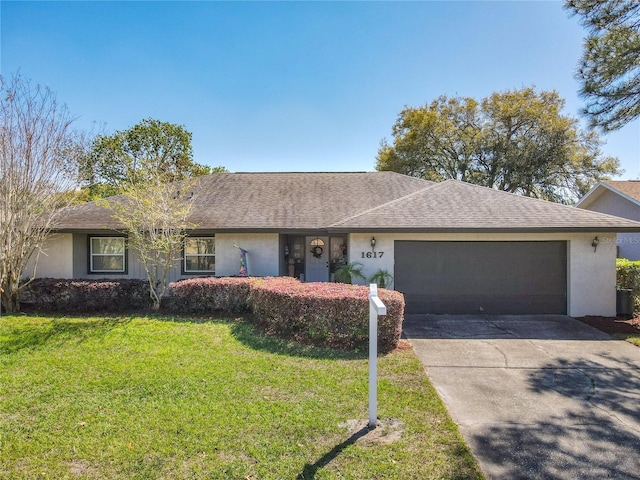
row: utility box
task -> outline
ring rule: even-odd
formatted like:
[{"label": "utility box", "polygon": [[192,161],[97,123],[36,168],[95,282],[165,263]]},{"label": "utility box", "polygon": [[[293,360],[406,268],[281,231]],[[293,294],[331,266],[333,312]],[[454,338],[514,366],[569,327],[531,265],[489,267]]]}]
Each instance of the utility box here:
[{"label": "utility box", "polygon": [[634,313],[634,302],[633,293],[631,289],[617,289],[616,300],[616,308],[617,316],[631,318]]}]

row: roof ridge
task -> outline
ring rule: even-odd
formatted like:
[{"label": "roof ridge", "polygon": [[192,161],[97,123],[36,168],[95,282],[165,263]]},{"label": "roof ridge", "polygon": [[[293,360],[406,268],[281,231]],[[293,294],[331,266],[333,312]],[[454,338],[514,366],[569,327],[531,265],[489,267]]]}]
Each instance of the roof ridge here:
[{"label": "roof ridge", "polygon": [[422,193],[441,184],[441,183],[434,182],[426,180],[422,180],[431,183],[423,188],[414,192],[405,195],[389,201],[385,203],[368,209],[353,215],[346,217],[339,221],[329,225],[327,228],[339,226],[340,224],[382,208],[383,208],[411,197]]},{"label": "roof ridge", "polygon": [[[552,204],[561,207],[571,209],[577,209],[576,207],[575,205],[569,205],[549,200],[545,200],[540,198],[535,197],[531,197],[507,191],[470,183],[454,179],[450,179],[445,182],[453,181],[464,186],[472,187],[478,189],[489,189],[504,195],[508,195],[516,198],[523,199],[526,201],[533,201],[544,204]],[[585,210],[583,209],[578,209],[579,210]],[[592,212],[595,213],[600,213],[598,212]]]}]

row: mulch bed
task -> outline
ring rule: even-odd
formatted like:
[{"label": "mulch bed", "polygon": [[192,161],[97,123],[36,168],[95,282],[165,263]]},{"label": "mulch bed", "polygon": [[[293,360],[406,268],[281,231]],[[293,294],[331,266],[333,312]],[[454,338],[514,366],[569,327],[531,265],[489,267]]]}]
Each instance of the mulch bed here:
[{"label": "mulch bed", "polygon": [[633,334],[640,335],[640,317],[631,319],[610,317],[587,316],[585,317],[577,317],[577,319],[608,334]]}]

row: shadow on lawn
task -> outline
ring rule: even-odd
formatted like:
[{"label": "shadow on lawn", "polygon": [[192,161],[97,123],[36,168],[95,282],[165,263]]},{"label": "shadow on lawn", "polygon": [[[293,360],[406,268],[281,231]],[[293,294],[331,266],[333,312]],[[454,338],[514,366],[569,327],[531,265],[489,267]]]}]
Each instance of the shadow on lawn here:
[{"label": "shadow on lawn", "polygon": [[344,441],[334,447],[314,463],[312,464],[305,464],[303,470],[296,478],[296,480],[311,480],[315,478],[317,471],[326,466],[345,450],[349,446],[354,444],[361,438],[368,434],[371,430],[367,425],[365,427],[357,431]]},{"label": "shadow on lawn", "polygon": [[260,327],[253,325],[247,318],[241,317],[234,320],[231,326],[231,334],[239,341],[252,349],[290,356],[318,359],[360,360],[368,357],[367,351],[345,351],[302,344],[294,341],[274,336],[267,335]]},{"label": "shadow on lawn", "polygon": [[317,359],[327,359],[360,360],[368,357],[368,353],[364,350],[358,351],[348,351],[310,345],[305,344],[273,335],[269,335],[253,321],[251,314],[240,313],[235,316],[229,313],[194,313],[182,314],[162,312],[156,315],[146,315],[160,321],[184,323],[218,323],[231,325],[230,332],[238,341],[255,350],[290,356]]},{"label": "shadow on lawn", "polygon": [[116,327],[127,323],[132,319],[128,317],[117,316],[109,317],[72,317],[48,315],[44,317],[34,316],[32,322],[21,322],[14,325],[9,322],[3,327],[3,340],[0,346],[0,354],[12,354],[24,349],[36,349],[48,345],[58,345],[70,341],[78,343],[88,339],[102,336]]}]

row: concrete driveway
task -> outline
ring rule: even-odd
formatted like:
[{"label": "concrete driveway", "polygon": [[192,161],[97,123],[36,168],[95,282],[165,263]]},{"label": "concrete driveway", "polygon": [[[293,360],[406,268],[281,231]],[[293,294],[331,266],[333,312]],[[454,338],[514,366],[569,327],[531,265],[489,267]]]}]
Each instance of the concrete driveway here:
[{"label": "concrete driveway", "polygon": [[406,315],[403,331],[425,367],[426,371],[488,478],[497,479],[640,479],[640,348],[611,337],[570,317],[553,315],[535,316],[480,316]]}]

